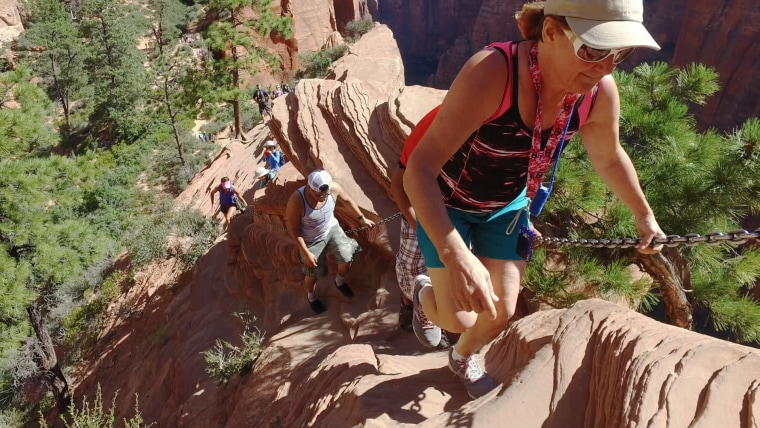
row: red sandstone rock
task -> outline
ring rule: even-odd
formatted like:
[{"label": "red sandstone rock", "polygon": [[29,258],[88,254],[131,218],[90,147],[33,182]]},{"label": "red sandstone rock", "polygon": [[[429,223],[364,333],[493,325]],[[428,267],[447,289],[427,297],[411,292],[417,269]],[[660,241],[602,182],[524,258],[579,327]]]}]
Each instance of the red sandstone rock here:
[{"label": "red sandstone rock", "polygon": [[[397,329],[398,290],[392,265],[398,220],[356,235],[364,251],[357,257],[347,278],[357,295],[351,302],[343,299],[328,276],[316,285],[329,310],[315,316],[307,306],[294,244],[283,230],[284,205],[291,193],[304,184],[303,176],[315,167],[327,167],[368,214],[380,219],[397,211],[387,194],[387,174],[393,169],[403,138],[414,123],[442,98],[443,92],[423,87],[404,87],[400,62],[392,59],[393,35],[380,25],[368,37],[377,47],[359,45],[335,67],[337,80],[302,80],[292,94],[276,99],[268,130],[260,126],[250,134],[251,144],[228,142],[222,154],[193,180],[178,201],[212,215],[209,195],[222,175],[229,175],[253,208],[234,218],[229,232],[185,276],[170,275],[159,266],[141,276],[121,305],[133,314],[110,323],[97,346],[75,373],[76,396],[92,395],[101,383],[106,401],[119,389],[115,405],[117,421],[132,414],[137,393],[144,420],[171,427],[324,426],[412,426],[627,427],[752,426],[760,408],[756,399],[760,375],[759,351],[663,325],[623,307],[599,300],[582,301],[570,309],[539,312],[513,323],[482,355],[486,368],[503,386],[472,402],[446,366],[446,352],[425,353],[413,336]],[[206,374],[202,353],[220,339],[239,345],[243,326],[236,313],[251,313],[266,339],[262,353],[250,373],[235,376],[225,385],[219,385]],[[273,183],[260,190],[253,174],[270,130],[290,160]],[[351,213],[336,213],[346,228],[357,226]]]}]

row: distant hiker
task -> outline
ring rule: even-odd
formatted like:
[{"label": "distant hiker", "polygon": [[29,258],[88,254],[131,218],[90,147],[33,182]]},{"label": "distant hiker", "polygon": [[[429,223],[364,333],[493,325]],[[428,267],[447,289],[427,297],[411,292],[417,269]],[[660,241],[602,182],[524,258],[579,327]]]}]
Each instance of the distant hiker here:
[{"label": "distant hiker", "polygon": [[360,251],[359,244],[353,239],[348,237],[339,224],[334,212],[337,202],[344,204],[354,213],[361,226],[373,226],[375,222],[365,217],[357,205],[338,184],[333,182],[330,174],[323,170],[315,170],[307,177],[307,185],[300,188],[291,195],[286,208],[286,222],[289,233],[298,246],[299,256],[305,276],[304,285],[310,307],[317,314],[324,312],[326,308],[316,295],[316,283],[318,278],[326,275],[328,270],[327,259],[328,251],[338,265],[334,284],[344,297],[351,298],[354,294],[344,278],[349,269],[356,253]]},{"label": "distant hiker", "polygon": [[[228,229],[232,217],[235,212],[235,208],[245,213],[247,206],[242,196],[233,186],[228,177],[222,177],[218,190],[220,202],[220,210],[223,214],[225,219],[225,229]],[[211,203],[214,204],[214,194],[217,192],[211,192]]]},{"label": "distant hiker", "polygon": [[[650,246],[656,238],[665,238],[639,184],[636,171],[619,142],[620,97],[611,71],[638,47],[660,49],[643,25],[643,0],[550,0],[525,4],[515,16],[524,41],[491,44],[471,57],[459,72],[431,124],[408,159],[403,185],[418,218],[417,236],[431,280],[421,276],[415,281],[414,304],[423,306],[425,315],[439,327],[462,335],[449,354],[448,365],[464,385],[471,398],[481,397],[497,385],[483,370],[474,356],[505,329],[515,312],[520,284],[535,234],[528,217],[530,203],[539,193],[543,176],[560,153],[559,147],[579,131],[591,162],[604,182],[632,212],[641,239],[637,250],[648,255],[660,251],[663,245]],[[584,115],[583,102],[594,103]],[[506,100],[510,107],[501,109]],[[479,94],[474,103],[472,93]]]},{"label": "distant hiker", "polygon": [[277,84],[273,93],[273,97],[271,98],[275,99],[283,95],[283,91],[280,86],[281,85]]},{"label": "distant hiker", "polygon": [[264,119],[265,112],[271,119],[271,109],[269,105],[269,94],[267,90],[263,88],[262,89],[260,84],[257,84],[253,96],[254,101],[257,102],[262,120]]},{"label": "distant hiker", "polygon": [[283,84],[282,86],[282,90],[284,94],[287,94],[291,92],[291,90],[288,84]]},{"label": "distant hiker", "polygon": [[261,161],[265,162],[268,169],[272,171],[278,172],[283,165],[288,162],[285,156],[281,151],[277,149],[276,143],[272,140],[267,140],[264,145],[264,153]]},{"label": "distant hiker", "polygon": [[276,177],[277,171],[273,171],[268,169],[264,167],[258,167],[254,174],[256,179],[260,180],[259,189],[264,187]]}]

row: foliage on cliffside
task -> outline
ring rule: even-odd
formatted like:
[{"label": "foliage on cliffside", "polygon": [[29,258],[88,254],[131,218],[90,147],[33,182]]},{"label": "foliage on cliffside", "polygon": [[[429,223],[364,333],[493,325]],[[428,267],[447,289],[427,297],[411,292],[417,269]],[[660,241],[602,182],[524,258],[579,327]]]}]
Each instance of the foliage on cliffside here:
[{"label": "foliage on cliffside", "polygon": [[[662,229],[670,234],[685,235],[691,233],[705,234],[716,230],[726,232],[738,229],[747,216],[760,210],[760,121],[752,119],[729,135],[696,131],[694,118],[688,114],[689,105],[702,105],[718,88],[716,72],[699,64],[675,70],[662,63],[637,65],[632,73],[616,72],[621,99],[621,142],[635,165],[643,188]],[[691,312],[681,315],[687,319],[668,321],[748,344],[760,344],[760,307],[749,294],[760,274],[760,255],[754,242],[747,245],[681,246],[664,257],[674,268],[672,282],[682,287],[683,302],[671,301],[661,288],[665,286],[650,257],[641,256],[633,249],[621,250],[577,248],[560,251],[540,250],[528,271],[528,284],[541,298],[561,307],[592,295],[604,297],[618,296],[647,311],[654,310],[659,300],[665,306],[682,305],[696,311],[697,324],[691,321]],[[540,221],[551,227],[553,236],[577,238],[621,238],[638,236],[632,214],[607,189],[595,173],[586,152],[577,140],[567,147],[560,163],[555,190]],[[634,277],[629,264],[636,265],[657,279],[651,294],[649,283]],[[542,266],[546,259],[554,260],[549,266],[567,266],[568,270],[558,271]]]}]

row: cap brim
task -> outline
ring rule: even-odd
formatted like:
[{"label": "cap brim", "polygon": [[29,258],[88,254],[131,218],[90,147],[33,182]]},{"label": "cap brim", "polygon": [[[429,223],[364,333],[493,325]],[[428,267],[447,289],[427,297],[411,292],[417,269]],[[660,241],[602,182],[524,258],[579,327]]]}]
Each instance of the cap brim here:
[{"label": "cap brim", "polygon": [[565,17],[572,30],[580,40],[591,47],[602,49],[609,49],[629,47],[642,47],[660,51],[660,47],[655,41],[643,25],[642,23],[634,21],[604,21],[590,20],[572,17]]}]

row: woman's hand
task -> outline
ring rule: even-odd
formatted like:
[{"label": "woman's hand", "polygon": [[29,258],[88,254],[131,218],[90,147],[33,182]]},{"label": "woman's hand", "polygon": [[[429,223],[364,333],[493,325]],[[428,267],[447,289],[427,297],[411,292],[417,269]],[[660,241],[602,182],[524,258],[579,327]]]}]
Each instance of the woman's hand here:
[{"label": "woman's hand", "polygon": [[644,216],[636,218],[636,226],[641,238],[637,250],[644,254],[654,254],[660,252],[663,247],[662,243],[652,246],[653,240],[657,238],[666,238],[665,233],[660,228],[653,214],[650,213]]},{"label": "woman's hand", "polygon": [[494,293],[489,273],[480,261],[469,250],[455,256],[451,262],[447,265],[450,275],[451,284],[450,285],[452,301],[457,311],[472,311],[479,313],[486,311],[490,313],[492,319],[496,319],[497,313],[494,303],[500,299]]}]

